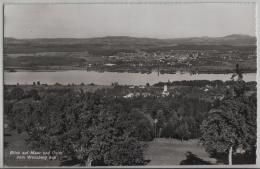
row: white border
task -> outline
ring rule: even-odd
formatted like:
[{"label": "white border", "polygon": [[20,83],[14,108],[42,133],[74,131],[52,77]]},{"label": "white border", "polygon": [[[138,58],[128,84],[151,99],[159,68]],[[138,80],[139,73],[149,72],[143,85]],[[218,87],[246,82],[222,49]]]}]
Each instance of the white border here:
[{"label": "white border", "polygon": [[[219,1],[215,0],[138,0],[80,0],[0,0],[0,21],[2,25],[0,27],[0,36],[1,40],[0,51],[1,55],[0,60],[0,69],[1,67],[0,74],[0,168],[3,168],[3,125],[3,65],[3,29],[4,31],[3,22],[3,4],[18,3],[22,4],[31,3],[58,3],[73,4],[77,3],[78,4],[82,3],[87,4],[141,4],[139,5],[159,4],[163,5],[179,3],[256,3],[256,26],[257,48],[257,68],[260,68],[259,52],[260,54],[260,39],[259,41],[260,35],[259,25],[260,19],[260,6],[258,0],[223,0]],[[166,168],[256,168],[260,167],[260,139],[259,141],[260,135],[260,119],[259,115],[260,95],[259,91],[257,90],[257,146],[257,154],[256,165],[234,165],[230,166],[226,165],[195,165],[197,166],[192,165],[188,165],[184,166],[180,165],[166,166],[137,166],[133,167],[129,166],[123,166],[115,167],[117,166],[107,167],[104,168]],[[18,167],[21,168],[69,168],[67,167],[61,167],[58,166],[54,167]],[[260,88],[260,84],[258,82],[259,81],[260,69],[257,69],[257,88],[258,89]],[[90,167],[93,168],[103,168],[101,167]],[[17,167],[7,167],[10,168],[19,168]],[[72,168],[80,168],[78,167],[69,167]]]}]

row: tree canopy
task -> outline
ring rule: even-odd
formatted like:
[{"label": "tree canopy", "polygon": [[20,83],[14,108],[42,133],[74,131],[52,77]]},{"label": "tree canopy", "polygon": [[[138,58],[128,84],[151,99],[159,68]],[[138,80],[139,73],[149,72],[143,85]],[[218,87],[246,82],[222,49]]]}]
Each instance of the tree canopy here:
[{"label": "tree canopy", "polygon": [[245,90],[243,85],[239,81],[238,84],[234,88],[235,92],[234,96],[227,97],[218,104],[218,106],[210,110],[207,118],[203,122],[201,126],[201,130],[202,134],[201,140],[207,151],[211,153],[216,152],[227,153],[231,148],[235,150],[240,147],[249,152],[255,149],[256,143],[256,95],[247,96],[244,94]]},{"label": "tree canopy", "polygon": [[36,108],[34,113],[37,113],[39,119],[35,119],[34,124],[28,131],[30,137],[29,139],[31,146],[44,148],[53,151],[61,151],[66,155],[84,161],[89,164],[110,165],[141,165],[144,163],[143,154],[143,150],[144,146],[134,137],[134,126],[131,125],[132,120],[124,110],[122,106],[118,104],[111,106],[104,106],[102,98],[98,96],[88,93],[76,94],[72,92],[64,96],[50,95],[44,98],[39,108]]}]

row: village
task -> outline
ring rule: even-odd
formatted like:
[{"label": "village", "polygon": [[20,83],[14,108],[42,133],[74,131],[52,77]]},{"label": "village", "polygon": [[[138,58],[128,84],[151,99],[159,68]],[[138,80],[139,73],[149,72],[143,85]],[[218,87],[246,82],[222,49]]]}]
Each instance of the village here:
[{"label": "village", "polygon": [[[82,84],[70,84],[64,85],[57,83],[53,85],[49,85],[45,83],[41,83],[40,81],[34,82],[31,85],[29,84],[26,85],[17,83],[16,85],[6,85],[5,90],[10,92],[13,88],[20,87],[24,89],[25,95],[32,90],[36,90],[40,96],[45,90],[54,91],[60,91],[67,90],[71,89],[79,93],[83,91],[84,92],[94,92],[99,93],[105,97],[122,98],[126,99],[147,98],[162,98],[166,97],[173,98],[184,97],[193,98],[197,98],[204,101],[213,102],[217,99],[222,100],[227,91],[233,92],[230,86],[232,83],[232,81],[226,83],[230,83],[229,85],[225,85],[225,82],[219,83],[219,81],[209,81],[208,82],[196,80],[197,85],[190,86],[189,82],[184,82],[181,84],[177,84],[182,82],[173,82],[159,83],[152,85],[148,83],[144,85],[120,85],[116,82],[109,85],[97,85],[92,83],[88,84],[80,83]],[[249,82],[248,85],[251,86],[251,90],[256,90],[254,82]]]},{"label": "village", "polygon": [[[200,69],[201,66],[208,67],[212,66],[212,68],[216,66],[220,66],[227,69],[228,67],[232,66],[234,62],[239,63],[245,60],[254,61],[256,57],[256,51],[227,50],[182,50],[176,49],[178,50],[148,52],[144,51],[139,51],[132,53],[121,52],[115,55],[106,56],[102,56],[102,59],[98,58],[91,57],[91,60],[86,57],[86,61],[79,64],[78,66],[84,69],[91,70],[111,71],[122,72],[120,71],[136,72],[140,71],[144,73],[151,73],[152,71],[160,69],[160,73],[176,73],[177,71],[198,72],[204,71]],[[245,70],[249,68],[249,66],[244,68]]]}]

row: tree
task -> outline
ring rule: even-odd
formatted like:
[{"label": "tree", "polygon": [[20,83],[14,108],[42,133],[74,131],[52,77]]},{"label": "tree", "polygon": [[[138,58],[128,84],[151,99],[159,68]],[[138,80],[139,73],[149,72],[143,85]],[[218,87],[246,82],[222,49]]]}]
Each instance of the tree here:
[{"label": "tree", "polygon": [[16,129],[18,133],[20,133],[24,131],[27,131],[29,127],[33,122],[35,117],[37,118],[37,115],[32,114],[33,110],[33,104],[35,104],[30,101],[32,100],[28,100],[28,99],[26,100],[22,100],[17,102],[13,104],[11,111],[11,116],[9,113],[9,117],[10,123],[12,128]]},{"label": "tree", "polygon": [[179,120],[179,119],[178,115],[176,111],[171,111],[170,114],[171,115],[168,119],[167,123],[165,127],[162,131],[162,135],[163,137],[167,137],[176,138],[177,134],[176,133],[176,128],[178,124]]},{"label": "tree", "polygon": [[239,64],[236,64],[236,67],[235,72],[232,76],[231,79],[234,80],[234,79],[237,75],[237,80],[240,81],[242,81],[243,77],[242,71],[240,67],[239,68]]},{"label": "tree", "polygon": [[161,137],[161,133],[162,129],[166,126],[166,121],[165,116],[163,110],[157,110],[157,113],[156,118],[158,121],[156,124],[155,128],[156,132],[157,134],[158,132],[157,136],[154,136],[159,138]]},{"label": "tree", "polygon": [[233,150],[238,148],[240,146],[247,151],[251,152],[255,150],[256,144],[256,95],[250,96],[248,97],[244,95],[247,89],[246,83],[241,79],[243,78],[242,71],[237,63],[235,72],[230,79],[234,79],[235,76],[239,76],[238,77],[237,81],[233,81],[233,87],[230,88],[233,89],[233,94],[229,95],[222,101],[219,104],[216,108],[210,110],[208,118],[204,120],[201,126],[202,135],[201,140],[207,151],[211,153],[215,151],[216,152],[228,153],[229,165],[232,165],[232,158]]},{"label": "tree", "polygon": [[152,140],[153,132],[153,123],[151,123],[147,117],[146,117],[144,113],[138,110],[132,110],[129,114],[129,118],[131,119],[132,123],[131,125],[134,126],[134,131],[133,136],[139,140],[142,141],[150,141]]},{"label": "tree", "polygon": [[202,122],[201,129],[202,135],[201,140],[207,151],[211,153],[215,152],[228,153],[229,155],[229,164],[232,165],[232,158],[233,150],[237,149],[240,145],[244,149],[251,152],[254,148],[256,143],[256,103],[252,103],[252,99],[247,98],[243,97],[237,97],[235,98],[230,98],[223,101],[218,108],[210,110],[208,118]]},{"label": "tree", "polygon": [[179,138],[181,138],[181,142],[182,141],[185,139],[183,138],[188,139],[191,133],[190,133],[187,122],[184,120],[180,120],[179,124],[177,126],[176,131],[175,131]]},{"label": "tree", "polygon": [[12,99],[17,100],[21,100],[24,96],[24,90],[23,89],[19,87],[16,87],[12,89],[9,95],[9,98]]},{"label": "tree", "polygon": [[130,127],[133,121],[129,118],[126,112],[122,112],[122,105],[115,105],[108,109],[108,111],[100,112],[97,117],[95,125],[91,126],[89,130],[90,130],[90,134],[92,138],[90,141],[89,147],[87,151],[88,156],[94,161],[102,161],[106,165],[141,165],[144,163],[143,154],[144,146],[138,142],[136,138],[133,137],[135,126]]},{"label": "tree", "polygon": [[80,92],[81,93],[69,92],[61,96],[59,95],[50,95],[42,99],[41,106],[38,110],[38,114],[43,114],[34,123],[34,127],[32,127],[28,133],[30,137],[28,141],[31,143],[32,147],[40,147],[51,151],[62,151],[66,155],[72,158],[76,158],[85,162],[85,165],[140,165],[144,163],[143,154],[143,150],[144,146],[134,137],[134,126],[130,125],[134,123],[121,104],[108,105],[106,104],[107,100],[102,99],[102,97],[95,94]]},{"label": "tree", "polygon": [[40,97],[37,90],[35,89],[31,89],[28,93],[28,97],[31,97],[35,100],[40,100]]}]

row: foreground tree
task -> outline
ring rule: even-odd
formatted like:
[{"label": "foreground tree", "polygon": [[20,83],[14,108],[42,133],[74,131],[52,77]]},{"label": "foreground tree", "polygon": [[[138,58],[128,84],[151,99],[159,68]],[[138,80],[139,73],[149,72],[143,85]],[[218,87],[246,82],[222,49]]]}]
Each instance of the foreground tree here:
[{"label": "foreground tree", "polygon": [[32,147],[39,147],[50,150],[51,152],[60,151],[65,155],[73,159],[78,159],[85,162],[85,165],[89,166],[94,165],[142,165],[144,161],[143,155],[144,147],[134,136],[134,127],[131,125],[133,121],[132,120],[120,104],[110,105],[109,106],[105,104],[106,100],[96,94],[84,93],[78,93],[70,92],[62,96],[56,95],[51,95],[42,99],[39,109],[35,108],[34,113],[38,114],[39,118],[34,122],[34,126],[28,131],[30,137],[28,140]]},{"label": "foreground tree", "polygon": [[227,153],[229,158],[229,164],[232,165],[232,155],[235,150],[240,147],[249,152],[254,150],[256,145],[256,95],[248,97],[240,93],[245,91],[242,89],[243,85],[239,84],[234,88],[237,88],[236,93],[234,97],[229,97],[223,100],[219,105],[219,106],[211,110],[210,111],[208,116],[203,122],[201,126],[201,130],[202,134],[201,140],[206,149],[210,154],[215,152],[220,153]]}]

